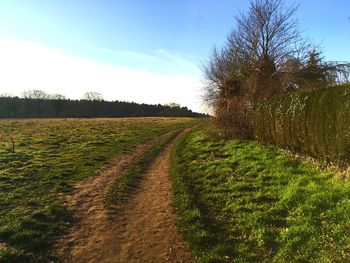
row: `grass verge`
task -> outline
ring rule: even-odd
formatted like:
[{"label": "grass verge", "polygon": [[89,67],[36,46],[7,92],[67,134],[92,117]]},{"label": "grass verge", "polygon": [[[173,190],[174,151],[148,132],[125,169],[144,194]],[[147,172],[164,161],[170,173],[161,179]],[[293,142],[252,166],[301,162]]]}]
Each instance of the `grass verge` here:
[{"label": "grass verge", "polygon": [[171,153],[171,174],[174,185],[174,207],[180,217],[179,224],[181,230],[199,262],[350,262],[350,183],[335,177],[332,173],[311,167],[299,161],[281,154],[272,147],[263,146],[254,141],[216,140],[210,137],[207,128],[197,130],[185,135],[175,143]]}]

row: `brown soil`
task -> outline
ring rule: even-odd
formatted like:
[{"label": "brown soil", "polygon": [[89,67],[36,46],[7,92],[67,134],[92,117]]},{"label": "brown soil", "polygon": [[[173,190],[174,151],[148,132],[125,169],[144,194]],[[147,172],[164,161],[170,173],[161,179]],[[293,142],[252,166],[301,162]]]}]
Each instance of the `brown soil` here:
[{"label": "brown soil", "polygon": [[130,263],[137,262],[193,262],[191,254],[177,231],[175,224],[176,218],[172,208],[172,192],[171,181],[169,177],[169,159],[171,143],[170,143],[154,161],[146,173],[144,179],[140,182],[138,190],[128,200],[117,213],[110,213],[104,206],[103,202],[106,191],[118,178],[127,167],[141,157],[150,144],[145,144],[137,147],[131,154],[123,155],[104,168],[94,177],[82,182],[76,186],[76,191],[66,199],[68,208],[77,219],[78,223],[71,227],[70,231],[57,242],[57,254],[63,262],[126,262]]}]

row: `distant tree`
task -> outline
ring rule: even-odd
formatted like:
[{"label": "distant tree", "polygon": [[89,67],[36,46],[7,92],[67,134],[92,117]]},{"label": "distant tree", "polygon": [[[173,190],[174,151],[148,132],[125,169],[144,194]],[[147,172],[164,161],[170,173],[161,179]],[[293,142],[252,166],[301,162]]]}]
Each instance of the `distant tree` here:
[{"label": "distant tree", "polygon": [[49,97],[49,99],[54,100],[67,100],[67,97],[61,94],[50,94]]},{"label": "distant tree", "polygon": [[101,93],[95,92],[86,92],[84,95],[82,100],[88,102],[88,104],[87,106],[91,112],[89,115],[93,117],[99,117],[100,107],[103,105],[99,102],[103,102],[103,96]]},{"label": "distant tree", "polygon": [[8,93],[1,93],[0,96],[0,98],[11,98],[16,97],[12,94]]},{"label": "distant tree", "polygon": [[50,95],[44,91],[40,90],[32,89],[34,90],[30,90],[24,91],[21,96],[27,100],[27,108],[28,114],[30,114],[31,108],[30,104],[33,104],[33,106],[35,109],[35,117],[41,117],[42,111],[42,107],[44,102],[50,98]]},{"label": "distant tree", "polygon": [[16,116],[17,108],[16,102],[18,98],[11,94],[5,93],[4,93],[0,95],[1,106],[2,106],[4,116],[8,118],[12,118]]},{"label": "distant tree", "polygon": [[101,93],[95,92],[87,92],[83,95],[82,99],[84,100],[93,101],[102,101],[103,99],[103,95]]},{"label": "distant tree", "polygon": [[[114,101],[115,102],[96,100],[68,100],[65,96],[58,94],[53,94],[48,96],[48,99],[43,99],[45,96],[40,92],[31,92],[33,91],[23,93],[23,98],[4,96],[0,98],[0,118],[13,118],[48,117],[122,117],[134,117],[157,116],[169,116],[178,117],[182,116],[191,117],[203,117],[204,115],[193,112],[185,107],[182,107],[178,104],[172,103],[167,106],[158,104],[159,105],[140,104],[132,102],[128,102]],[[15,132],[13,131],[6,133],[5,141],[10,141],[8,134]]]},{"label": "distant tree", "polygon": [[64,107],[67,101],[67,99],[64,95],[58,94],[51,94],[50,96],[50,100],[55,113],[55,117],[59,117],[59,115]]},{"label": "distant tree", "polygon": [[167,106],[171,108],[177,108],[175,107],[180,108],[181,106],[181,105],[177,103],[172,102],[165,105],[166,106]]},{"label": "distant tree", "polygon": [[44,91],[40,90],[32,89],[34,90],[28,90],[23,92],[22,95],[23,98],[28,99],[42,100],[49,99],[50,97],[50,95]]}]

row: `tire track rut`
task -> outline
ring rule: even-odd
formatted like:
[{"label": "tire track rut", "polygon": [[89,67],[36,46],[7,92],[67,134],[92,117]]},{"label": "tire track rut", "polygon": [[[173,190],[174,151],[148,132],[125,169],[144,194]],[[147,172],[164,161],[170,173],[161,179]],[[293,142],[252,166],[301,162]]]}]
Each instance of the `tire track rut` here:
[{"label": "tire track rut", "polygon": [[172,207],[172,199],[173,195],[171,181],[169,176],[170,156],[171,145],[175,138],[165,146],[161,153],[156,157],[140,182],[138,188],[116,213],[112,213],[104,207],[104,197],[106,192],[128,167],[140,158],[152,144],[152,142],[137,146],[132,153],[118,157],[108,165],[100,170],[97,175],[76,185],[76,192],[66,197],[66,205],[78,221],[71,228],[68,233],[58,240],[56,248],[57,254],[63,262],[116,262],[120,263],[163,262],[193,262],[192,257],[176,227],[176,216]]}]

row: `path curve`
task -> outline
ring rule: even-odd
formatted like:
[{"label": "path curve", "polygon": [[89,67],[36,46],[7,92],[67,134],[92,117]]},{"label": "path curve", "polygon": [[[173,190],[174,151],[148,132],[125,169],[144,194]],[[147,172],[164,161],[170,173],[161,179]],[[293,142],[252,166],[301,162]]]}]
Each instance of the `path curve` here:
[{"label": "path curve", "polygon": [[171,143],[168,144],[153,162],[140,183],[138,189],[121,208],[117,213],[110,213],[103,205],[104,195],[108,189],[118,177],[150,147],[151,143],[140,145],[130,154],[119,157],[99,172],[98,176],[91,178],[79,184],[75,193],[67,198],[67,207],[79,221],[71,228],[68,234],[62,237],[57,244],[57,254],[63,262],[116,262],[120,263],[167,262],[180,262],[189,263],[193,261],[188,248],[176,228],[176,216],[172,207],[173,192],[169,172]]}]

